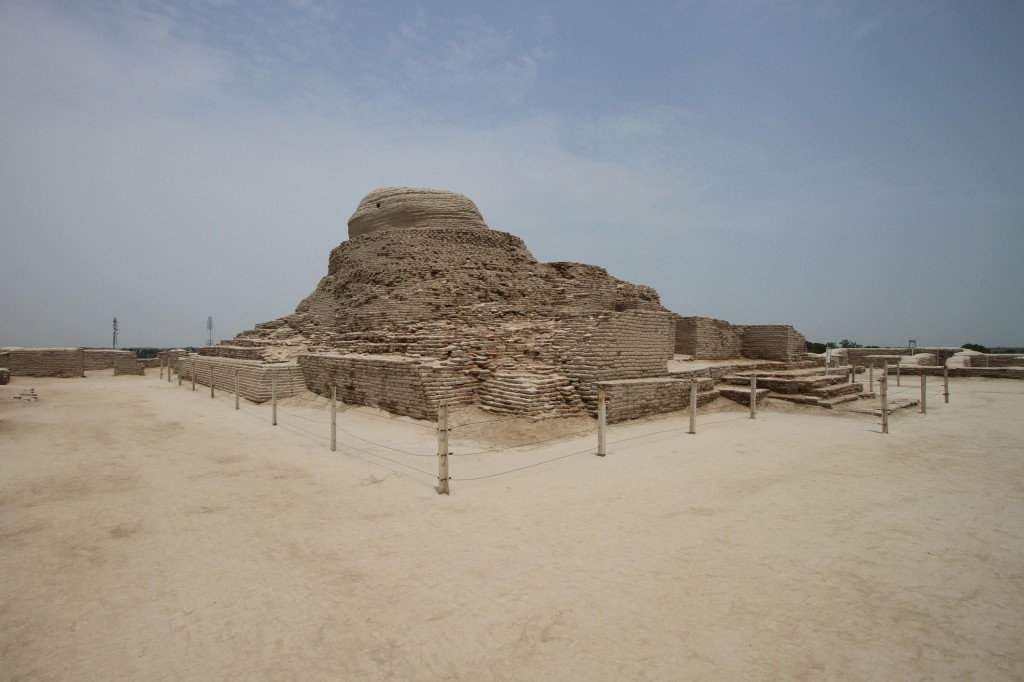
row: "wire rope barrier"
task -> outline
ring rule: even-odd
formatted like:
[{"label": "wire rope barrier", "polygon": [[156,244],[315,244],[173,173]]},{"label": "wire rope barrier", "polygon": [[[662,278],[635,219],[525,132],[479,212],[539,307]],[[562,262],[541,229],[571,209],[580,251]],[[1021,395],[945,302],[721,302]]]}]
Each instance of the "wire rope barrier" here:
[{"label": "wire rope barrier", "polygon": [[[333,439],[310,430],[294,420],[317,424],[334,424],[335,428],[350,439],[386,451],[409,457],[434,458],[441,455],[419,453],[370,440],[338,426],[336,421],[308,416],[282,407],[279,401],[275,403],[275,419],[285,430],[319,444],[331,444]],[[931,390],[921,381],[917,385],[889,386],[886,392],[889,408],[886,415],[889,423],[898,423],[920,413],[907,408],[917,404],[913,399],[918,396],[940,398],[948,395],[948,388],[942,384]],[[343,455],[369,462],[385,462],[440,481],[440,474],[347,442],[338,442],[337,447]],[[473,452],[447,453],[447,457],[478,457],[528,448],[561,440],[566,441],[595,433],[593,427],[529,441]],[[594,454],[594,448],[588,448],[495,472],[474,476],[460,477],[448,476],[446,480],[469,482],[491,479],[523,471],[586,454]],[[879,426],[883,408],[879,406],[869,410],[834,407],[831,411],[861,422]],[[255,418],[266,419],[265,411],[253,407],[248,400],[241,404],[233,391],[222,389],[218,397],[211,387],[211,398],[217,397],[222,404],[234,397],[237,409]],[[437,427],[398,417],[373,413],[350,406],[345,412],[351,412],[375,419],[383,419],[434,431]],[[688,430],[693,426],[682,426],[646,432],[607,441],[610,446],[654,436]],[[525,419],[520,414],[472,421],[450,426],[447,431],[452,432],[462,427],[500,423]],[[330,405],[330,398],[323,400],[301,396],[288,396],[295,403],[305,403],[322,409]],[[703,427],[749,419],[748,415],[736,416],[730,415],[723,418],[701,421]],[[682,409],[646,419],[645,424],[682,418]],[[527,418],[533,423],[548,421],[561,417],[533,419]],[[454,411],[463,412],[470,408],[462,408]]]}]

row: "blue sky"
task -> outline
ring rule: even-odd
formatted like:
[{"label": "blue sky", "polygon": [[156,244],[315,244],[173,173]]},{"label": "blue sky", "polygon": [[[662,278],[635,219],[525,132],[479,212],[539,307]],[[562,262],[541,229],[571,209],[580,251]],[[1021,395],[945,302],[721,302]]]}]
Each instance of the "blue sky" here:
[{"label": "blue sky", "polygon": [[1024,3],[1014,1],[699,0],[637,3],[597,2],[169,1],[3,0],[0,11],[0,345],[108,345],[114,315],[125,346],[201,345],[210,315],[219,339],[289,313],[326,272],[328,252],[347,236],[345,223],[361,197],[377,186],[424,186],[459,191],[475,201],[490,226],[522,237],[540,261],[570,260],[602,265],[618,277],[655,287],[671,310],[743,323],[790,323],[818,342],[847,338],[870,344],[1024,345],[1024,131]]}]

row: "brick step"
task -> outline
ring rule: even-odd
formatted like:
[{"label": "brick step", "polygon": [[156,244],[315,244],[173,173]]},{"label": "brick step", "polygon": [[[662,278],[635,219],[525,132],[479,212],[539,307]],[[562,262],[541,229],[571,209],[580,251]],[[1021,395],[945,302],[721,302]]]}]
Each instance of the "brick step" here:
[{"label": "brick step", "polygon": [[818,405],[830,409],[841,404],[853,402],[868,398],[868,396],[861,394],[842,394],[835,396],[820,398]]},{"label": "brick step", "polygon": [[834,384],[822,387],[812,389],[809,393],[824,398],[831,398],[844,395],[853,394],[861,394],[864,388],[859,384],[841,383],[843,384]]},{"label": "brick step", "polygon": [[[718,391],[721,396],[745,405],[749,405],[750,394],[749,385],[746,389],[736,386],[719,386]],[[770,390],[766,388],[757,388],[755,402],[760,404],[768,397]]]},{"label": "brick step", "polygon": [[816,396],[812,396],[794,393],[780,393],[772,391],[768,393],[770,398],[800,404],[812,405],[817,406],[822,400]]}]

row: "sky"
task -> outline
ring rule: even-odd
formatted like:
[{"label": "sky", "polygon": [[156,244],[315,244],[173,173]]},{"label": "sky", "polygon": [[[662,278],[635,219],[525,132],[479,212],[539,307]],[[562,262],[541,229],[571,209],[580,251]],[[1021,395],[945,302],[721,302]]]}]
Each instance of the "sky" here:
[{"label": "sky", "polygon": [[0,10],[0,346],[110,346],[114,316],[120,323],[118,346],[202,346],[212,316],[216,341],[290,313],[326,273],[329,251],[347,238],[347,221],[361,198],[378,186],[417,186],[457,191],[473,199],[490,228],[520,235],[538,260],[598,264],[617,277],[656,288],[670,310],[743,324],[792,324],[813,342],[849,340],[875,345],[1024,345],[1024,6],[1019,0],[692,0],[634,2],[530,0],[425,2],[373,0],[1,0]]}]

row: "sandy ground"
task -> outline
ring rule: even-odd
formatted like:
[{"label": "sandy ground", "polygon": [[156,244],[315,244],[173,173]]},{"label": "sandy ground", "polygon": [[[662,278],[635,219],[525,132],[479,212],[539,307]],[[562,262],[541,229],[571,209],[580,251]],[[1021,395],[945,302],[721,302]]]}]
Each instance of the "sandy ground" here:
[{"label": "sandy ground", "polygon": [[[338,453],[327,448],[329,410],[323,400],[292,399],[281,404],[280,426],[271,426],[269,405],[234,408],[233,398],[160,381],[152,369],[147,377],[113,377],[101,372],[84,379],[15,379],[0,392],[0,674],[6,680],[190,679],[473,680],[1021,680],[1024,667],[1024,381],[955,379],[950,404],[933,394],[927,415],[907,411],[885,436],[871,418],[764,409],[754,421],[739,406],[702,415],[696,435],[686,434],[687,416],[613,426],[607,458],[595,458],[593,432],[514,450],[471,455],[513,438],[551,438],[589,425],[470,424],[482,413],[456,415],[451,497],[436,495],[436,435],[428,425],[361,408],[341,410]],[[32,385],[39,402],[11,400]],[[904,390],[915,390],[917,377],[903,379]]]}]

